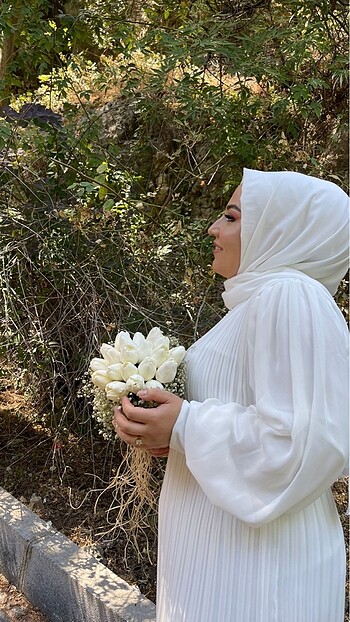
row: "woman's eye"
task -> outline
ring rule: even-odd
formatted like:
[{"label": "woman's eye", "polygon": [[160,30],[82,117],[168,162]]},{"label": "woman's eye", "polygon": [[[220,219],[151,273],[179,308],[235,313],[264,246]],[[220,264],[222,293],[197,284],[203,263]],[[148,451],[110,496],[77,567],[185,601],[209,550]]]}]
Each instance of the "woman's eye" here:
[{"label": "woman's eye", "polygon": [[234,216],[233,215],[229,213],[225,213],[224,216],[227,220],[232,222],[232,221],[234,222],[236,220]]}]

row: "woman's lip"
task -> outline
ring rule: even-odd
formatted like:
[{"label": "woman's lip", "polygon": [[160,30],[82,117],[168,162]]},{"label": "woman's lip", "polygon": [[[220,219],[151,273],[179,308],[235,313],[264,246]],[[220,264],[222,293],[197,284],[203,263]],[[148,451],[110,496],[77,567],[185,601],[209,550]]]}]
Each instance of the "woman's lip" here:
[{"label": "woman's lip", "polygon": [[216,245],[214,245],[213,252],[215,254],[221,251],[223,249],[220,246]]}]

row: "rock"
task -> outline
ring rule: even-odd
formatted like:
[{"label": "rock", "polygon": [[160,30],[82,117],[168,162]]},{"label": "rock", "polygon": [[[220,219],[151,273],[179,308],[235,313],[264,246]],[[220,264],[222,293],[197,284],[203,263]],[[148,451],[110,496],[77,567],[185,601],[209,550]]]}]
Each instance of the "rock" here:
[{"label": "rock", "polygon": [[43,503],[42,498],[38,496],[34,493],[31,497],[29,503],[29,509],[31,509],[33,511],[37,511],[43,509]]},{"label": "rock", "polygon": [[81,547],[82,549],[94,557],[96,560],[105,565],[106,564],[106,560],[104,555],[104,551],[103,547],[97,544],[93,544],[91,545],[86,545]]},{"label": "rock", "polygon": [[40,104],[28,103],[23,105],[19,111],[14,110],[9,106],[0,108],[0,116],[11,122],[15,122],[25,126],[32,120],[41,126],[50,125],[58,127],[62,126],[62,117],[58,114]]},{"label": "rock", "polygon": [[95,114],[101,124],[101,139],[110,141],[111,139],[117,142],[123,142],[131,139],[136,129],[138,124],[136,107],[138,103],[136,99],[132,98],[120,98],[122,99],[110,102],[96,109]]}]

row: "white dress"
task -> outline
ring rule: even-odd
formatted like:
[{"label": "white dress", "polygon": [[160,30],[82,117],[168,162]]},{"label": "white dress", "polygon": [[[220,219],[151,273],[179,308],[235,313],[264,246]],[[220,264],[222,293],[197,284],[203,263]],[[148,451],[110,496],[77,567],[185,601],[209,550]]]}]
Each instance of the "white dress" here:
[{"label": "white dress", "polygon": [[290,273],[287,278],[266,283],[247,299],[230,310],[220,322],[191,347],[187,354],[188,396],[173,431],[170,451],[160,502],[157,613],[157,622],[343,622],[344,610],[345,556],[343,533],[330,487],[345,468],[347,449],[347,333],[345,324],[331,296],[323,286],[306,276]]}]

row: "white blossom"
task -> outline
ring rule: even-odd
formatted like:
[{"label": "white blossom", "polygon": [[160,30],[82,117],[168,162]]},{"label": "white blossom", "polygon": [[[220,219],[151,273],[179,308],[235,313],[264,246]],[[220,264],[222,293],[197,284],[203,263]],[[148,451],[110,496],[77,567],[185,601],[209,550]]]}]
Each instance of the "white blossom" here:
[{"label": "white blossom", "polygon": [[105,389],[106,385],[111,381],[108,377],[107,372],[106,370],[99,370],[94,372],[93,371],[91,378],[94,385],[102,389]]},{"label": "white blossom", "polygon": [[130,336],[129,332],[125,331],[120,331],[117,335],[115,339],[115,343],[114,346],[116,350],[120,350],[121,346],[120,341],[129,338],[130,340]]},{"label": "white blossom", "polygon": [[162,347],[166,347],[169,351],[169,344],[170,346],[169,338],[163,335],[159,337],[154,341],[152,343],[152,351],[154,351]]},{"label": "white blossom", "polygon": [[129,363],[136,364],[139,360],[139,353],[137,347],[131,342],[132,343],[121,347],[120,354],[120,361],[123,363]]},{"label": "white blossom", "polygon": [[107,370],[108,364],[103,358],[93,358],[90,363],[90,369],[94,372],[100,370]]},{"label": "white blossom", "polygon": [[118,345],[118,350],[121,351],[124,347],[133,346],[133,341],[128,332],[121,331],[123,332],[120,333]]},{"label": "white blossom", "polygon": [[107,374],[111,381],[112,380],[119,381],[123,380],[123,376],[122,372],[123,364],[121,363],[116,363],[107,367]]},{"label": "white blossom", "polygon": [[138,373],[138,369],[134,364],[130,363],[123,363],[122,368],[122,377],[125,382],[129,379],[130,376]]},{"label": "white blossom", "polygon": [[184,358],[186,351],[184,347],[182,346],[178,346],[170,349],[169,352],[170,357],[174,359],[176,361],[177,365],[180,365]]},{"label": "white blossom", "polygon": [[120,362],[120,353],[114,347],[109,344],[103,343],[100,349],[100,351],[103,357],[107,363],[109,365]]},{"label": "white blossom", "polygon": [[158,338],[163,336],[163,334],[159,327],[155,327],[151,329],[151,330],[148,334],[146,340],[152,343],[154,343]]},{"label": "white blossom", "polygon": [[156,360],[152,357],[145,357],[141,362],[138,367],[138,372],[146,381],[150,380],[155,377],[156,369]]},{"label": "white blossom", "polygon": [[157,350],[152,350],[152,357],[155,359],[157,368],[161,366],[168,357],[169,355],[169,350],[167,346],[165,345],[161,345],[161,346],[156,349]]},{"label": "white blossom", "polygon": [[153,388],[159,389],[163,389],[164,391],[164,386],[158,381],[154,379],[151,379],[145,383],[145,388],[148,389],[155,389]]},{"label": "white blossom", "polygon": [[145,385],[145,382],[143,377],[139,374],[135,374],[130,376],[126,383],[126,389],[128,393],[132,393],[136,394],[138,391],[143,389]]},{"label": "white blossom", "polygon": [[136,362],[140,362],[145,358],[150,355],[151,351],[151,342],[147,341],[143,334],[139,332],[134,333],[133,342],[134,343],[138,351],[139,355],[138,361]]},{"label": "white blossom", "polygon": [[125,394],[126,396],[128,392],[126,388],[126,383],[118,381],[112,381],[107,384],[105,389],[108,400],[109,399],[118,403]]},{"label": "white blossom", "polygon": [[156,380],[162,383],[169,383],[173,381],[175,377],[177,370],[177,362],[173,359],[169,358],[157,369],[156,376]]}]

